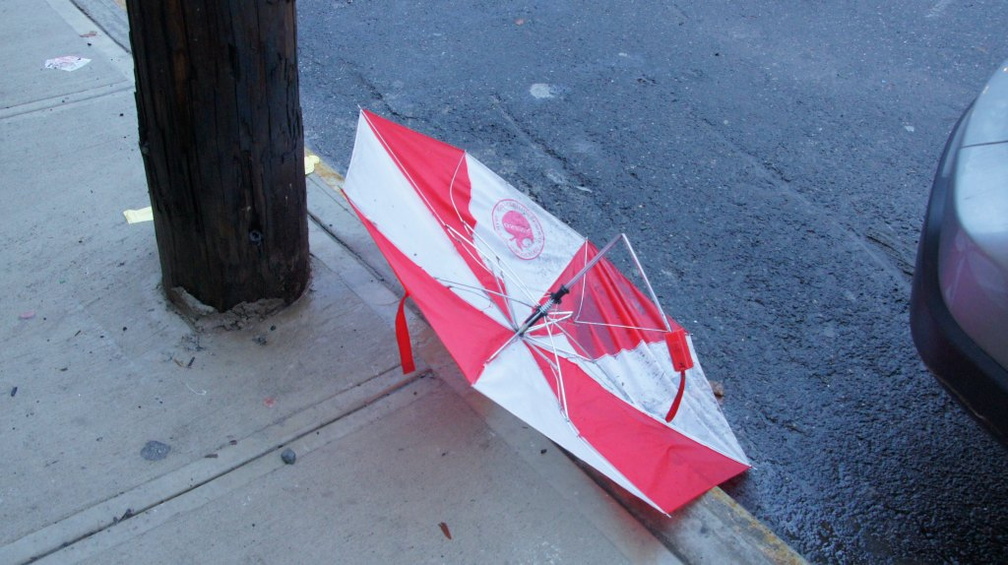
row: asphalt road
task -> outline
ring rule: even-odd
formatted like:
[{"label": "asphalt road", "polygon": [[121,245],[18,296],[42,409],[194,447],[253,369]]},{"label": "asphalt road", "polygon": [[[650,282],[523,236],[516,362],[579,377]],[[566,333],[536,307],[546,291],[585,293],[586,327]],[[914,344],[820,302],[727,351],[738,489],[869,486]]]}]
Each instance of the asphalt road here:
[{"label": "asphalt road", "polygon": [[791,2],[714,0],[677,6],[662,1],[404,2],[301,0],[299,6],[301,84],[307,144],[339,169],[348,164],[359,105],[464,148],[597,243],[623,230],[631,237],[667,310],[692,332],[708,376],[724,385],[724,410],[755,467],[725,489],[803,555],[815,562],[1008,562],[1008,451],[989,437],[935,382],[917,358],[908,330],[908,298],[918,233],[938,155],[954,122],[998,64],[1008,56],[1007,8],[1002,1]]}]

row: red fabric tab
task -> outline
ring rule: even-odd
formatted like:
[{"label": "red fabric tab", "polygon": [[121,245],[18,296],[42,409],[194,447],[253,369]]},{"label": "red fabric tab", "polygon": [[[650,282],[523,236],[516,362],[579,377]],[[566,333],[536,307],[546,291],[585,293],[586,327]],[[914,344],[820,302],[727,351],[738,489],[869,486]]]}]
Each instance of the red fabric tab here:
[{"label": "red fabric tab", "polygon": [[666,334],[666,341],[674,369],[680,372],[680,381],[677,393],[669,410],[665,417],[665,422],[671,422],[678,410],[682,400],[684,393],[686,381],[686,371],[694,365],[686,339],[686,332],[683,328],[678,328],[673,331]]},{"label": "red fabric tab", "polygon": [[671,422],[678,410],[684,394],[686,379],[685,371],[680,371],[680,381],[677,394],[668,412],[665,417],[665,422]]},{"label": "red fabric tab", "polygon": [[679,328],[665,335],[666,341],[674,369],[681,372],[686,371],[694,365],[686,339],[686,333],[684,329]]},{"label": "red fabric tab", "polygon": [[399,349],[401,366],[404,374],[410,373],[416,370],[415,363],[413,357],[410,336],[405,314],[405,302],[409,296],[408,291],[402,298],[399,303],[395,321],[396,337]]},{"label": "red fabric tab", "polygon": [[373,238],[411,298],[458,364],[469,383],[476,383],[488,358],[512,338],[514,333],[511,328],[494,322],[483,312],[474,308],[408,258],[397,248],[354,206],[356,213]]}]

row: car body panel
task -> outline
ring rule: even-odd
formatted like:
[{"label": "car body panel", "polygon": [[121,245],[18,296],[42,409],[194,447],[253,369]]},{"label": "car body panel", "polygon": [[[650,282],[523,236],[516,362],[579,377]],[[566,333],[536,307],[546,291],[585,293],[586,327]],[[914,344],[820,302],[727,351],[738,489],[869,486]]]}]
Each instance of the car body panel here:
[{"label": "car body panel", "polygon": [[940,279],[943,298],[955,320],[983,349],[1003,366],[1008,367],[1008,143],[959,148],[954,176],[954,189],[949,195],[949,208],[944,215],[939,248]]},{"label": "car body panel", "polygon": [[962,145],[967,147],[984,144],[1004,142],[1008,141],[1008,88],[1008,61],[1006,61],[992,76],[974,102],[972,112],[976,119],[971,119],[966,128],[963,138]]},{"label": "car body panel", "polygon": [[1008,64],[1006,60],[953,129],[938,166],[920,240],[911,296],[911,331],[920,356],[938,379],[1008,446],[1008,273]]}]

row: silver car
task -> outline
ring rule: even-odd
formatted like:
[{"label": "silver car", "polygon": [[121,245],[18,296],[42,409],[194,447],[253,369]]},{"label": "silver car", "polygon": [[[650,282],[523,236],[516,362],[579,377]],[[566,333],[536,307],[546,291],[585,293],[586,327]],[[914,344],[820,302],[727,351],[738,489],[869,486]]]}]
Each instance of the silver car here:
[{"label": "silver car", "polygon": [[934,182],[920,240],[911,297],[911,331],[920,355],[939,381],[953,393],[1003,441],[1008,442],[1008,259],[1008,61],[1004,62],[957,123],[944,150]]}]

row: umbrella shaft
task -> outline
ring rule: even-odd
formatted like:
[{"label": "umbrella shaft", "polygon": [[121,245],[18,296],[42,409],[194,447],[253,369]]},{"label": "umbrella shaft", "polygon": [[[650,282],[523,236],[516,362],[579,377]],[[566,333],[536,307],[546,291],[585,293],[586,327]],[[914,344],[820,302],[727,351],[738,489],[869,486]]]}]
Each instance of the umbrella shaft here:
[{"label": "umbrella shaft", "polygon": [[522,336],[535,324],[545,317],[552,308],[561,302],[562,298],[570,292],[570,287],[581,278],[602,259],[621,238],[625,238],[624,234],[619,234],[610,241],[579,271],[565,284],[562,284],[558,290],[550,294],[550,297],[548,301],[538,306],[532,313],[523,323],[517,331],[517,336]]},{"label": "umbrella shaft", "polygon": [[538,306],[524,322],[517,332],[518,336],[523,335],[535,324],[545,317],[552,308],[561,302],[563,296],[570,292],[566,285],[562,285],[557,291],[551,294],[549,300]]},{"label": "umbrella shaft", "polygon": [[551,300],[537,307],[533,312],[524,322],[518,331],[518,335],[522,335],[536,323],[546,316],[549,310],[554,304],[551,298]]}]

